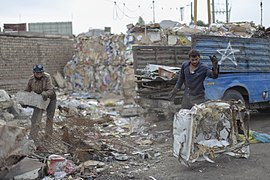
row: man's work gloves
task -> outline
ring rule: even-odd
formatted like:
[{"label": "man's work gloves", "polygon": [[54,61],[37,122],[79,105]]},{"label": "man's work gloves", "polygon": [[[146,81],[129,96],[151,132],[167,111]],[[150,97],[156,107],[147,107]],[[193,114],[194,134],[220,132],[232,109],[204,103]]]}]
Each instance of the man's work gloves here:
[{"label": "man's work gloves", "polygon": [[169,98],[167,98],[171,101],[173,101],[176,95],[179,90],[175,87],[173,89],[169,94]]},{"label": "man's work gloves", "polygon": [[22,108],[27,108],[29,106],[25,105],[21,105]]},{"label": "man's work gloves", "polygon": [[216,56],[214,54],[213,56],[209,56],[210,59],[212,63],[213,69],[213,74],[218,75],[218,61]]},{"label": "man's work gloves", "polygon": [[45,102],[49,97],[48,93],[45,91],[44,90],[41,94],[42,97]]}]

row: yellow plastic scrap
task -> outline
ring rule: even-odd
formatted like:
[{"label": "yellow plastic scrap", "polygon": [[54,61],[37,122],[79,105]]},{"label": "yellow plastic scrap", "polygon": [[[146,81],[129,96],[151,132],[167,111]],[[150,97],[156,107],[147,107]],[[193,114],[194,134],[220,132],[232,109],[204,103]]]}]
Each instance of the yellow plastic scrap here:
[{"label": "yellow plastic scrap", "polygon": [[[250,130],[249,133],[249,143],[251,144],[260,143],[260,141],[256,140],[253,135],[254,131]],[[239,137],[242,142],[243,140],[244,142],[245,138],[243,134],[239,134]]]},{"label": "yellow plastic scrap", "polygon": [[186,36],[180,35],[179,38],[180,43],[185,46],[192,44],[191,43]]},{"label": "yellow plastic scrap", "polygon": [[113,99],[108,99],[104,101],[104,105],[108,107],[112,107],[116,106],[116,101]]}]

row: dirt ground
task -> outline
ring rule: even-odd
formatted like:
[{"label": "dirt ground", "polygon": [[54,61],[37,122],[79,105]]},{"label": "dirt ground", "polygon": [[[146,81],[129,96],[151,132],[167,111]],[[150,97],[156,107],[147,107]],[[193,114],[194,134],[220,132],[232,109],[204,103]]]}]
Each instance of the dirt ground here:
[{"label": "dirt ground", "polygon": [[[138,179],[167,180],[172,179],[179,180],[183,179],[188,180],[203,179],[214,180],[218,179],[225,180],[229,179],[240,180],[244,179],[247,180],[252,180],[256,179],[265,180],[270,178],[270,159],[269,152],[270,144],[265,143],[251,144],[250,149],[251,153],[249,159],[232,157],[225,155],[216,158],[215,163],[210,163],[206,161],[200,162],[195,162],[192,167],[188,168],[180,164],[177,159],[173,156],[172,149],[173,140],[172,139],[172,121],[155,121],[156,126],[150,131],[155,132],[168,132],[166,138],[161,139],[152,146],[161,152],[161,155],[157,158],[151,158],[147,159],[143,162],[136,165],[129,165],[128,168],[120,169],[117,174],[105,175],[99,177],[96,179]],[[250,128],[251,129],[259,132],[270,133],[270,114],[251,113]]]},{"label": "dirt ground", "polygon": [[[135,129],[134,133],[125,133],[129,131],[121,131],[132,127],[119,129],[118,125],[114,125],[107,116],[100,119],[91,120],[84,117],[71,118],[55,123],[54,140],[54,144],[43,142],[48,150],[50,150],[49,154],[72,152],[73,162],[79,164],[88,160],[95,160],[103,162],[105,165],[101,167],[96,167],[88,171],[84,171],[85,179],[110,180],[126,180],[130,179],[153,180],[168,180],[172,179],[179,180],[194,180],[201,179],[214,180],[218,179],[223,180],[231,179],[238,180],[270,179],[270,156],[268,155],[269,143],[259,143],[250,145],[250,156],[248,159],[231,157],[226,155],[221,156],[215,159],[215,163],[211,163],[206,161],[196,162],[189,168],[179,163],[178,159],[173,156],[173,136],[172,132],[173,126],[173,119],[169,120],[162,117],[156,117],[159,115],[152,112],[146,111],[146,117],[144,117],[144,124],[139,121],[133,121],[138,123]],[[251,113],[250,124],[250,129],[256,131],[270,134],[270,114]],[[65,142],[74,146],[76,151],[68,146],[64,146],[59,139],[61,139]],[[80,179],[78,174],[73,174],[72,177],[65,177],[65,179]],[[116,159],[117,155],[111,153],[118,153],[122,155],[123,160]],[[69,136],[65,139],[65,127],[68,127]],[[113,149],[104,146],[104,144],[112,145]],[[115,106],[110,110],[118,111]],[[107,107],[107,112],[111,109]],[[79,151],[82,149],[88,151]],[[43,156],[47,155],[40,153]]]}]

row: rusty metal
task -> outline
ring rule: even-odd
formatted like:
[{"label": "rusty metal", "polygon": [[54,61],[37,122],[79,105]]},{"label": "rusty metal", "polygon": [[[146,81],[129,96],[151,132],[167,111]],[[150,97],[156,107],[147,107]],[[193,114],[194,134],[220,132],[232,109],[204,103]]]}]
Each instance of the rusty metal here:
[{"label": "rusty metal", "polygon": [[183,61],[188,60],[188,51],[189,51],[191,47],[189,46],[133,46],[132,50],[133,52],[134,66],[135,74],[137,74],[138,69],[142,69],[143,68],[148,64],[153,64],[171,66],[180,67]]}]

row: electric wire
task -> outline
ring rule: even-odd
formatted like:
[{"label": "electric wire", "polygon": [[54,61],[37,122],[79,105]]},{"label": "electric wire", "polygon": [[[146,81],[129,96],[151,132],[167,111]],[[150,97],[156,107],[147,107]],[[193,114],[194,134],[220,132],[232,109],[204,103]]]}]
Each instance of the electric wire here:
[{"label": "electric wire", "polygon": [[137,9],[133,10],[131,10],[131,9],[127,7],[125,3],[123,3],[123,6],[130,12],[138,12],[136,11],[140,10],[140,5],[138,5]]},{"label": "electric wire", "polygon": [[[137,16],[131,16],[126,13],[125,12],[125,7],[126,7],[124,3],[123,5],[123,9],[120,8],[116,2],[115,0],[114,2],[114,6],[113,11],[114,17],[113,15],[114,20],[118,20],[116,19],[120,20],[124,18],[122,17],[126,17],[132,19],[136,19],[140,17],[141,16],[143,15]],[[120,12],[122,14],[121,17],[119,17],[118,12]]]},{"label": "electric wire", "polygon": [[118,9],[122,14],[122,16],[129,17],[127,18],[133,19],[138,18],[138,16],[134,17],[132,17],[128,15],[123,11],[125,10],[121,10],[121,9],[116,3],[116,6]]},{"label": "electric wire", "polygon": [[[124,17],[124,9],[122,14],[121,17],[119,16],[118,12],[117,8],[118,10],[118,6],[116,2],[117,1],[114,1],[113,12],[113,19],[116,20],[122,20]],[[121,11],[121,10],[119,7],[120,11]]]},{"label": "electric wire", "polygon": [[[152,10],[153,10],[153,5],[151,1],[148,6],[144,6],[146,7],[146,10],[142,11],[142,6],[139,4],[136,9],[132,9],[127,6],[125,2],[126,1],[119,1],[122,2],[123,8],[120,7],[116,1],[114,1],[113,12],[113,19],[116,20],[122,20],[124,17],[132,19],[136,19],[143,16],[147,13],[148,9],[147,11],[148,8]],[[139,15],[133,16],[129,14],[134,13],[135,13],[139,11],[143,12]],[[178,8],[172,7],[168,9],[170,10],[174,10],[178,12]],[[164,10],[168,8],[160,7],[161,10]],[[105,1],[109,1],[111,0],[107,0]]]}]

